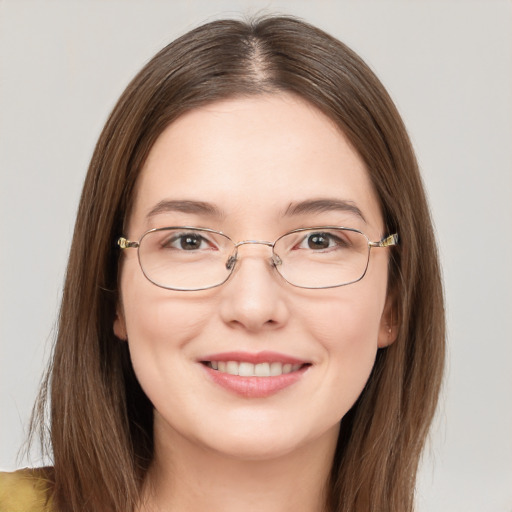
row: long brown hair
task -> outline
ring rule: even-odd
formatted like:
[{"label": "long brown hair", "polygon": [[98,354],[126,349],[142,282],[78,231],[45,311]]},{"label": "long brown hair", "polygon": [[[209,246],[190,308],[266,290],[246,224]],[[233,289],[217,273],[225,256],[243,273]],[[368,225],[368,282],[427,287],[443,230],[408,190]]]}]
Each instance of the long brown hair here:
[{"label": "long brown hair", "polygon": [[396,299],[394,314],[399,331],[396,343],[379,351],[372,374],[360,398],[343,419],[325,508],[335,511],[412,511],[417,464],[437,402],[444,363],[444,308],[438,256],[428,207],[412,147],[400,117],[386,90],[365,63],[345,45],[313,26],[289,17],[265,17],[247,23],[233,20],[215,21],[193,30],[161,50],[130,83],[116,105],[97,143],[83,188],[68,265],[54,353],[36,408],[34,425],[44,425],[46,407],[50,412],[50,438],[54,464],[54,502],[60,511],[131,511],[139,500],[142,483],[153,454],[152,405],[136,381],[126,345],[114,336],[113,323],[117,299],[118,250],[114,247],[132,200],[134,184],[152,145],[165,127],[186,111],[215,100],[266,93],[292,92],[309,101],[337,123],[364,161],[380,202],[387,229],[400,234],[400,245],[393,249],[389,270],[390,291]]}]

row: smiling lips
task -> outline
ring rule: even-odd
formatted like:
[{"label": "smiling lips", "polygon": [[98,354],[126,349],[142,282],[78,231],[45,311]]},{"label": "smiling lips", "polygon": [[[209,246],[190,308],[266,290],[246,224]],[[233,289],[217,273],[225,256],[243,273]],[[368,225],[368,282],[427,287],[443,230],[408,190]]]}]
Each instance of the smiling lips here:
[{"label": "smiling lips", "polygon": [[272,377],[290,373],[298,370],[304,365],[300,364],[296,364],[276,362],[266,362],[255,364],[249,362],[227,361],[210,361],[205,364],[211,368],[220,372],[243,377]]},{"label": "smiling lips", "polygon": [[233,352],[213,355],[201,361],[212,380],[226,389],[244,397],[259,398],[269,396],[297,382],[311,365],[310,363],[276,353],[266,352],[255,354]]}]

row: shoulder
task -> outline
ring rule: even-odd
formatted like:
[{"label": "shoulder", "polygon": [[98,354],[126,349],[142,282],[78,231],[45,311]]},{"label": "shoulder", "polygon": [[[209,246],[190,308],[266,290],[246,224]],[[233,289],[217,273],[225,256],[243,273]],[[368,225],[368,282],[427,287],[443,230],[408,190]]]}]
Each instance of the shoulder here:
[{"label": "shoulder", "polygon": [[0,512],[52,512],[52,507],[50,493],[52,477],[52,468],[45,468],[29,469],[27,468],[12,472],[0,472]]}]

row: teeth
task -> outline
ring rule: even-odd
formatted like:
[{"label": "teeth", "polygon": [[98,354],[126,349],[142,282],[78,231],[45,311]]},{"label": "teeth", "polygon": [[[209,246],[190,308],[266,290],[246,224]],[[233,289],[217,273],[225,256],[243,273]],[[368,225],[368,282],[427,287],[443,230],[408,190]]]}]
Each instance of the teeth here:
[{"label": "teeth", "polygon": [[270,376],[270,363],[259,363],[254,366],[254,371],[256,376],[266,377]]},{"label": "teeth", "polygon": [[264,377],[277,376],[297,371],[302,367],[302,364],[295,364],[275,362],[267,362],[255,364],[247,362],[227,361],[208,361],[208,366],[223,373],[227,373],[233,375],[238,375],[244,377],[251,377],[255,376]]},{"label": "teeth", "polygon": [[281,375],[282,373],[282,363],[274,362],[270,364],[270,375],[272,376]]},{"label": "teeth", "polygon": [[239,363],[234,361],[228,361],[226,364],[226,371],[228,374],[235,375],[239,375]]},{"label": "teeth", "polygon": [[[238,375],[243,376],[249,377],[255,375],[255,365],[251,363],[245,362],[240,362],[238,365]],[[233,363],[236,364],[238,363]]]}]

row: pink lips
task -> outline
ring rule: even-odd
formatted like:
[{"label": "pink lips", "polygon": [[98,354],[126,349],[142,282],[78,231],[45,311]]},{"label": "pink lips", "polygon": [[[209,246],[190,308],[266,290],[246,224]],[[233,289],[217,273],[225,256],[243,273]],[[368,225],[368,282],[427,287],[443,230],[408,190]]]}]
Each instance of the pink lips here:
[{"label": "pink lips", "polygon": [[[257,353],[237,352],[226,352],[209,355],[201,359],[202,366],[213,382],[234,393],[247,398],[262,398],[267,397],[288,387],[300,380],[311,365],[306,361],[274,352],[265,351]],[[266,368],[267,373],[269,366],[278,371],[280,367],[287,371],[277,375],[257,376],[248,376],[236,375],[220,370],[230,363],[233,367],[233,362],[240,363],[240,367],[245,363],[252,365],[257,365],[261,368]],[[218,370],[211,367],[213,362],[219,366]]]},{"label": "pink lips", "polygon": [[240,361],[249,362],[255,364],[266,362],[279,362],[285,364],[287,363],[292,364],[306,364],[307,361],[302,360],[278,353],[269,351],[265,351],[256,353],[252,353],[236,351],[231,352],[225,352],[206,356],[203,360],[206,361]]}]

